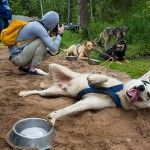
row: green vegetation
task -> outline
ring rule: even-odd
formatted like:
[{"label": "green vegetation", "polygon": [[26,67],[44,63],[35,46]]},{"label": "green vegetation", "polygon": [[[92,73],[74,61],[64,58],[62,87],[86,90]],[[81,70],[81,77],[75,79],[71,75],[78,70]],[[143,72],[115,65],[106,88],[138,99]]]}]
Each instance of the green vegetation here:
[{"label": "green vegetation", "polygon": [[[150,0],[88,0],[89,12],[89,19],[90,25],[89,23],[90,31],[90,39],[92,40],[98,37],[101,31],[105,28],[109,26],[125,26],[129,28],[126,38],[127,42],[127,50],[126,55],[130,62],[129,64],[126,63],[122,64],[112,63],[110,66],[111,69],[113,69],[128,73],[132,77],[138,77],[150,69],[150,35],[149,37],[150,29]],[[10,6],[12,9],[14,14],[18,15],[35,16],[41,17],[42,12],[41,7],[41,3],[43,6],[43,14],[50,10],[54,10],[58,12],[61,16],[61,23],[65,24],[69,21],[67,12],[69,0],[29,0],[23,1],[25,0],[10,0]],[[61,48],[65,49],[72,44],[80,43],[84,41],[83,37],[82,32],[77,33],[66,31],[65,32],[61,46]],[[70,5],[71,15],[70,22],[77,23],[79,18],[78,14],[78,1],[70,0],[71,6]],[[101,58],[99,53],[96,53],[91,56],[102,61],[105,61]]]},{"label": "green vegetation", "polygon": [[66,30],[64,35],[63,36],[61,46],[62,48],[66,48],[73,44],[77,44],[81,42],[81,36],[77,33]]},{"label": "green vegetation", "polygon": [[4,47],[3,46],[3,43],[0,42],[0,48]]},{"label": "green vegetation", "polygon": [[[117,70],[121,72],[123,72],[127,74],[132,78],[137,78],[141,76],[145,73],[150,69],[150,57],[141,57],[140,53],[141,54],[142,53],[138,45],[130,44],[127,49],[127,58],[129,61],[129,63],[125,62],[124,62],[121,64],[115,62],[111,63],[110,61],[106,61],[101,57],[101,53],[100,52],[96,52],[92,53],[91,57],[95,59],[97,59],[101,61],[101,64],[105,65],[105,67],[115,70]],[[81,36],[78,34],[73,32],[67,31],[66,30],[62,41],[61,48],[63,48],[64,49],[68,47],[72,44],[77,44],[81,42]]]},{"label": "green vegetation", "polygon": [[[127,74],[131,77],[133,78],[137,78],[141,76],[147,72],[148,70],[149,68],[150,70],[150,63],[149,59],[135,59],[133,60],[129,60],[129,63],[125,63],[119,64],[115,62],[110,65],[109,68],[112,69],[117,70],[121,72],[123,72]],[[108,62],[104,65],[108,66],[110,62]]]}]

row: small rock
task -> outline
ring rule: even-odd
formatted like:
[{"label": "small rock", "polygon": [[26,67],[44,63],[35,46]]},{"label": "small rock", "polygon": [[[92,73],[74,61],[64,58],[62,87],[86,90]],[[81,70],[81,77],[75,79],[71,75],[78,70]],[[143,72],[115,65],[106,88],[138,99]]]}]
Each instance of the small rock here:
[{"label": "small rock", "polygon": [[131,142],[131,139],[129,138],[126,139],[127,142]]}]

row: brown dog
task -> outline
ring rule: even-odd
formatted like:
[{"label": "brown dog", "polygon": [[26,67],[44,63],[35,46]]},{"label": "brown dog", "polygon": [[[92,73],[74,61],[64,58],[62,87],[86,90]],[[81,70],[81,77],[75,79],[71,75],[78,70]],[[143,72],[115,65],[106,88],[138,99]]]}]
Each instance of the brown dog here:
[{"label": "brown dog", "polygon": [[75,45],[75,44],[70,46],[66,51],[67,52],[67,56],[78,56],[78,59],[87,60],[89,57],[91,52],[95,47],[96,46],[94,42],[86,41],[88,42],[83,43],[85,44],[79,45]]}]

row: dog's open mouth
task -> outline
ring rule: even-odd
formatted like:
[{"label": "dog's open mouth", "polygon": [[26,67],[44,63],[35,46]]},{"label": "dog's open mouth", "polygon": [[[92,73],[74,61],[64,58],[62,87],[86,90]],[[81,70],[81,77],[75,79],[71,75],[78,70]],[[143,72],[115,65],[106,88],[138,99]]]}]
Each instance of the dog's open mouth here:
[{"label": "dog's open mouth", "polygon": [[137,87],[135,87],[131,88],[128,92],[127,90],[127,95],[130,99],[131,101],[129,102],[133,103],[139,101],[141,101],[139,94],[140,92]]}]

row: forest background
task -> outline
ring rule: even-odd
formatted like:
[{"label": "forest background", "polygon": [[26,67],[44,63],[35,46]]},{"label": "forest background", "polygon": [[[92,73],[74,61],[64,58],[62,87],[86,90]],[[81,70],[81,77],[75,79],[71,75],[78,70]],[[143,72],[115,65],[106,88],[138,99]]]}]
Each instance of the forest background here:
[{"label": "forest background", "polygon": [[[44,14],[50,10],[56,10],[60,15],[61,19],[61,23],[66,24],[70,23],[79,24],[83,25],[86,24],[88,28],[90,39],[92,40],[98,37],[101,31],[105,28],[109,26],[125,26],[129,28],[129,30],[127,34],[126,39],[128,45],[127,50],[127,58],[134,60],[133,64],[142,64],[144,60],[144,67],[146,66],[145,71],[149,67],[150,53],[150,0],[9,0],[10,6],[12,10],[14,15],[23,15],[31,17],[35,16],[41,18],[43,14]],[[65,48],[72,44],[80,42],[83,40],[83,32],[80,34],[67,31],[65,34],[62,44],[62,47]],[[137,68],[143,68],[143,66],[137,66]],[[136,73],[130,76],[135,76]],[[115,69],[117,66],[115,64]],[[138,72],[142,72],[141,70]],[[113,64],[112,67],[113,69]],[[130,70],[129,73],[130,75]]]}]

